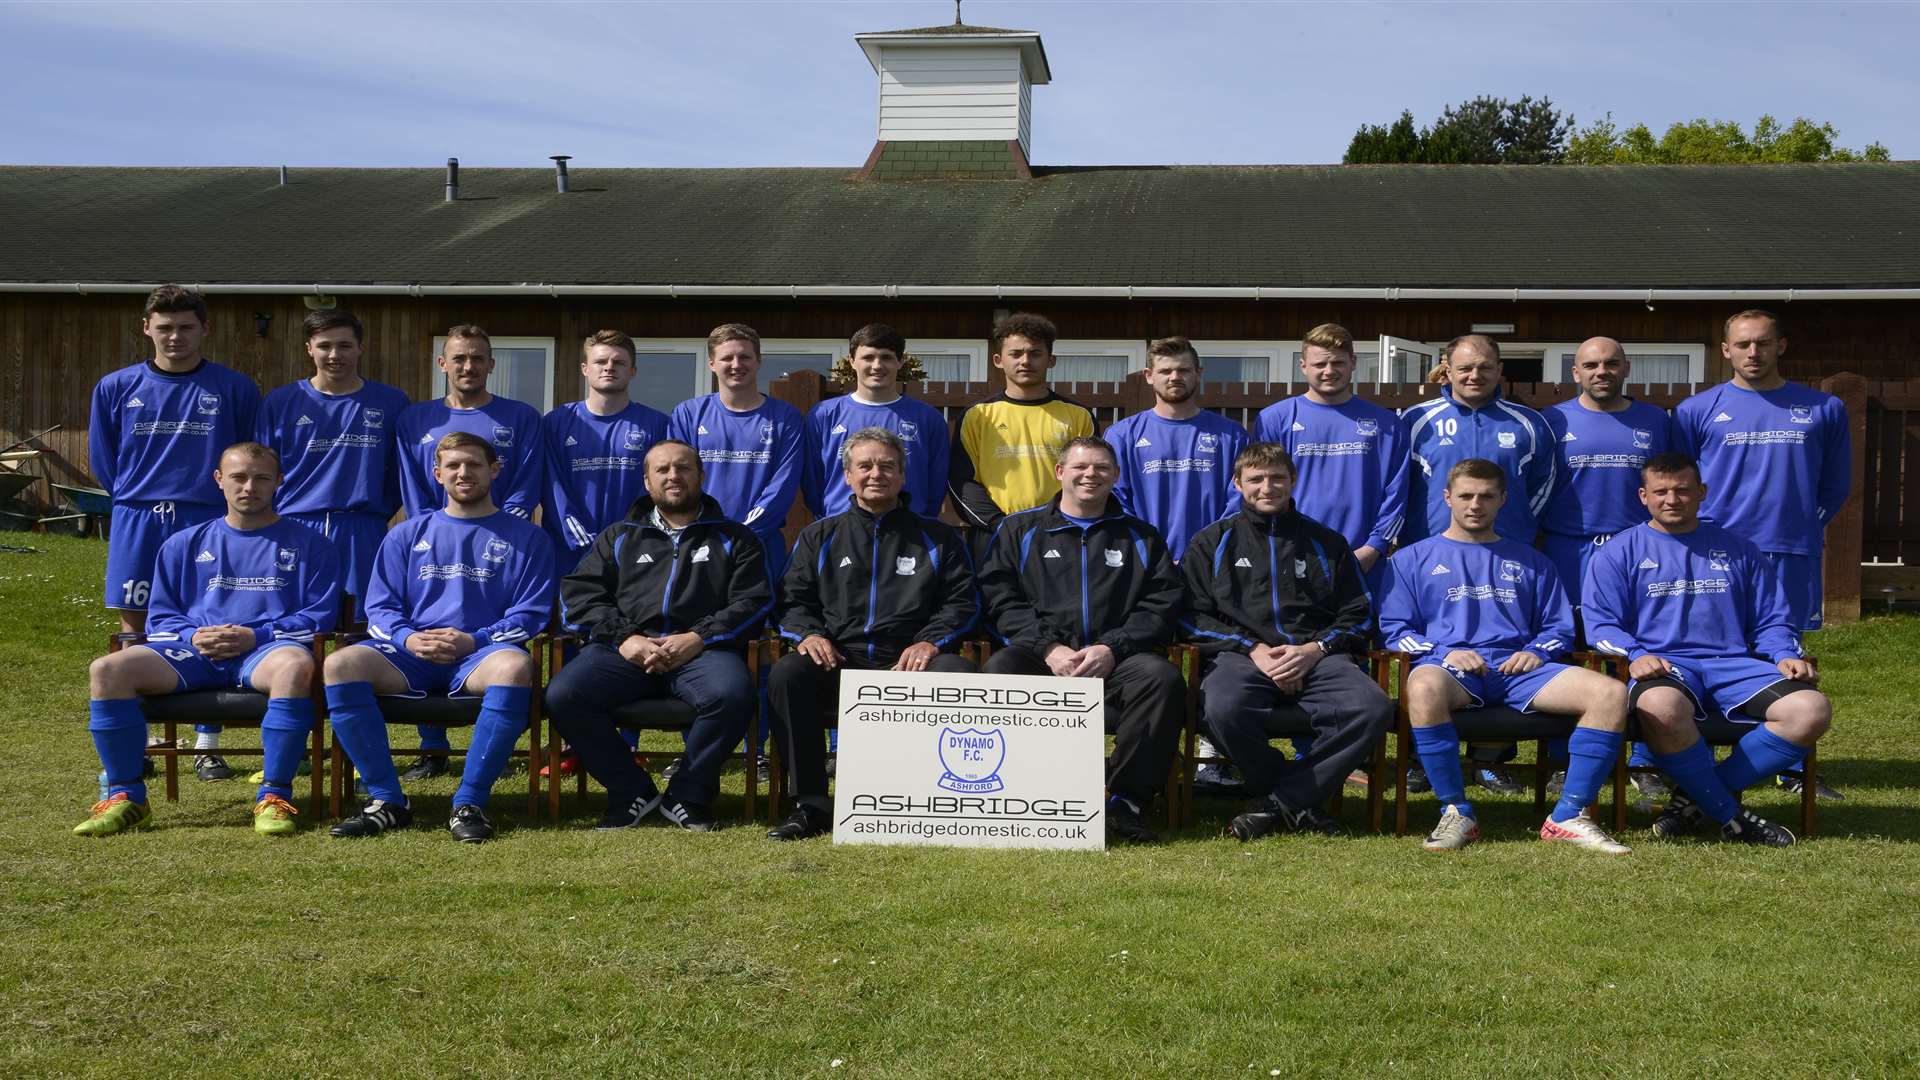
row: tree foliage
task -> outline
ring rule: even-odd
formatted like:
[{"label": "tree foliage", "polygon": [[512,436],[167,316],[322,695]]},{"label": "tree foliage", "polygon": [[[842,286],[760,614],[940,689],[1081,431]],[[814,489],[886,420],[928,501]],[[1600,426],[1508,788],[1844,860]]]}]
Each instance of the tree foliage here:
[{"label": "tree foliage", "polygon": [[1567,140],[1573,127],[1573,117],[1560,113],[1548,98],[1522,97],[1515,101],[1485,95],[1447,108],[1431,126],[1417,130],[1409,110],[1391,125],[1364,125],[1356,132],[1345,155],[1345,163],[1544,164],[1560,162],[1565,156]]},{"label": "tree foliage", "polygon": [[1707,164],[1889,161],[1888,148],[1875,141],[1859,153],[1837,144],[1838,132],[1831,123],[1817,123],[1800,116],[1784,127],[1771,115],[1761,115],[1749,136],[1737,122],[1700,119],[1673,123],[1658,139],[1644,122],[1620,131],[1609,114],[1571,136],[1565,161],[1575,164]]}]

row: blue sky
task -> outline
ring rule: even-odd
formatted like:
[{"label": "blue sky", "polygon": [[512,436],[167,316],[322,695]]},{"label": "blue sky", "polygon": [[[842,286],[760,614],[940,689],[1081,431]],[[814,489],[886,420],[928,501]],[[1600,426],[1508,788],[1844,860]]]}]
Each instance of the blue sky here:
[{"label": "blue sky", "polygon": [[[858,166],[873,145],[876,81],[852,34],[951,22],[951,0],[871,2],[335,3],[0,3],[0,64],[10,105],[0,160],[12,164],[436,166],[452,155],[471,165],[546,165],[547,154],[572,153],[576,166]],[[1055,80],[1034,92],[1033,158],[1037,164],[1336,162],[1358,124],[1390,121],[1405,107],[1426,123],[1445,105],[1479,94],[1548,96],[1583,122],[1610,110],[1621,125],[1705,116],[1750,123],[1762,113],[1831,121],[1854,149],[1879,140],[1898,158],[1920,158],[1920,85],[1912,61],[1920,4],[1548,3],[1010,2],[966,0],[968,23],[1041,31]]]}]

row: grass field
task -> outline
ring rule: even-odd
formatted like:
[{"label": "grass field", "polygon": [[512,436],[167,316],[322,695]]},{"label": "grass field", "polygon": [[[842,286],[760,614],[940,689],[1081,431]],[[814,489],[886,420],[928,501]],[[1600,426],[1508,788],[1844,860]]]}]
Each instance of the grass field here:
[{"label": "grass field", "polygon": [[[1814,637],[1838,719],[1821,752],[1825,775],[1849,796],[1822,808],[1820,837],[1784,852],[1653,841],[1640,814],[1624,837],[1636,853],[1614,861],[1539,844],[1529,799],[1475,798],[1488,840],[1454,857],[1423,854],[1415,837],[1275,838],[1246,847],[1217,836],[1231,805],[1203,803],[1196,827],[1158,848],[1065,854],[773,845],[748,827],[702,837],[667,829],[599,835],[585,828],[597,811],[570,798],[563,828],[518,826],[488,845],[455,845],[443,828],[451,780],[423,786],[416,829],[366,842],[330,841],[320,828],[274,843],[249,830],[250,785],[185,781],[180,803],[155,802],[155,829],[93,842],[68,835],[95,796],[96,763],[85,728],[85,665],[104,640],[99,543],[6,534],[41,551],[0,557],[0,1075],[206,1076],[619,1075],[646,1076],[1914,1076],[1920,1056],[1920,820],[1910,658],[1920,654],[1920,619],[1875,619]],[[519,825],[523,776],[502,780],[495,818]],[[1772,791],[1753,797],[1761,813],[1792,822],[1790,799]],[[1436,813],[1430,796],[1412,804],[1420,828]]]}]

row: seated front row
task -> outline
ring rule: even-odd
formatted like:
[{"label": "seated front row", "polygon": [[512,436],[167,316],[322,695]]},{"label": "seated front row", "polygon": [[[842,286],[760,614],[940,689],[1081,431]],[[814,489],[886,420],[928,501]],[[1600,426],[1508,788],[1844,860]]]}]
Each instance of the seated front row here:
[{"label": "seated front row", "polygon": [[[971,671],[954,650],[982,622],[1002,644],[986,671],[1103,678],[1116,745],[1108,764],[1110,839],[1155,840],[1142,817],[1170,770],[1184,713],[1182,677],[1162,654],[1180,629],[1201,648],[1205,727],[1245,770],[1258,801],[1228,829],[1244,841],[1281,829],[1332,834],[1338,827],[1320,808],[1391,723],[1393,705],[1358,665],[1371,629],[1368,596],[1346,542],[1292,507],[1293,463],[1278,445],[1254,444],[1234,462],[1242,509],[1198,533],[1177,570],[1156,533],[1110,499],[1117,464],[1106,442],[1076,438],[1055,465],[1063,491],[1048,505],[1005,520],[976,579],[965,546],[950,528],[912,512],[898,436],[873,427],[850,435],[841,458],[856,505],[803,531],[784,579],[778,627],[797,649],[774,666],[768,692],[797,807],[769,836],[797,840],[831,829],[823,746],[840,668]],[[1504,492],[1504,474],[1487,461],[1462,462],[1447,477],[1450,529],[1394,554],[1380,611],[1387,643],[1418,658],[1404,688],[1417,748],[1444,808],[1427,848],[1455,851],[1479,836],[1459,766],[1453,711],[1494,704],[1577,716],[1565,791],[1540,836],[1624,854],[1584,813],[1616,756],[1629,710],[1685,793],[1655,822],[1655,835],[1679,835],[1710,819],[1732,841],[1792,844],[1792,834],[1738,806],[1739,791],[1800,760],[1830,724],[1830,708],[1787,623],[1778,584],[1753,546],[1697,518],[1705,487],[1684,455],[1661,455],[1645,467],[1642,495],[1653,520],[1620,534],[1593,559],[1583,586],[1594,645],[1629,659],[1632,687],[1558,662],[1573,634],[1565,595],[1546,559],[1491,532]],[[751,530],[720,517],[691,446],[665,440],[646,455],[648,497],[602,535],[563,588],[565,622],[588,640],[547,689],[553,719],[611,795],[602,828],[635,825],[657,808],[679,826],[706,831],[725,755],[744,735],[756,707],[742,652],[774,604],[763,550]],[[372,640],[336,649],[323,670],[336,738],[366,779],[371,801],[331,832],[360,837],[410,823],[377,695],[480,697],[479,715],[449,827],[460,841],[492,836],[483,806],[527,723],[534,666],[523,644],[546,627],[553,588],[553,552],[538,528],[494,508],[489,490],[499,465],[485,440],[456,432],[435,448],[447,508],[401,524],[384,538],[367,602]],[[313,637],[332,628],[339,595],[332,550],[274,515],[279,462],[267,447],[237,443],[220,460],[228,515],[167,542],[157,568],[150,640],[94,662],[90,727],[112,790],[75,833],[102,836],[147,822],[140,695],[245,685],[267,694],[256,828],[271,835],[294,831],[290,786],[312,718]],[[662,796],[614,729],[612,712],[627,701],[672,694],[695,710],[686,763]],[[1693,723],[1711,707],[1734,720],[1760,721],[1716,767]],[[1296,762],[1270,746],[1268,718],[1291,706],[1314,726],[1313,749]]]}]

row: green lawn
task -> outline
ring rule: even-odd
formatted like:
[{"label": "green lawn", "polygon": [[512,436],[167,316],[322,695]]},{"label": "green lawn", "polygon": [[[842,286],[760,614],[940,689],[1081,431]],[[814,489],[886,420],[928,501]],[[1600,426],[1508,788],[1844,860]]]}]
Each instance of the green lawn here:
[{"label": "green lawn", "polygon": [[[1426,855],[1413,837],[1277,838],[1245,847],[1216,835],[1230,805],[1202,803],[1202,822],[1163,847],[1078,855],[773,845],[748,827],[700,837],[663,828],[601,836],[585,829],[596,810],[567,800],[572,819],[560,830],[520,823],[522,775],[505,779],[494,803],[509,829],[493,844],[456,846],[443,829],[451,780],[424,786],[414,831],[362,842],[331,842],[320,828],[274,843],[248,829],[249,785],[185,780],[179,804],[158,801],[154,830],[92,842],[67,834],[95,797],[96,764],[85,729],[85,665],[111,624],[99,605],[100,544],[8,534],[41,554],[0,553],[0,883],[0,1071],[7,1075],[386,1076],[390,1075],[925,1076],[1912,1076],[1920,1056],[1920,870],[1909,658],[1920,654],[1920,619],[1877,619],[1814,637],[1839,715],[1821,760],[1847,801],[1823,806],[1819,838],[1784,852],[1653,841],[1638,815],[1624,837],[1637,851],[1614,861],[1538,844],[1529,799],[1476,798],[1488,840],[1455,857]],[[1790,799],[1768,791],[1753,800],[1763,813],[1792,822]],[[1412,804],[1422,829],[1436,810],[1425,797]]]}]

